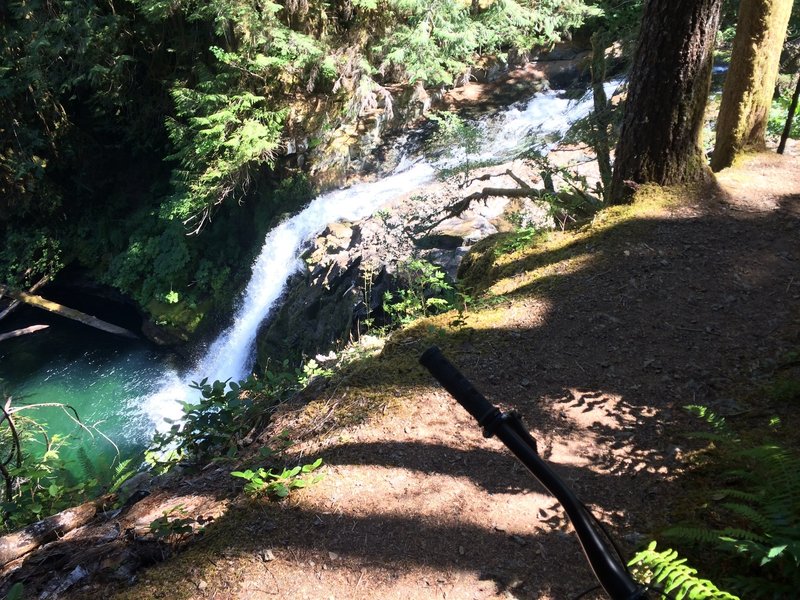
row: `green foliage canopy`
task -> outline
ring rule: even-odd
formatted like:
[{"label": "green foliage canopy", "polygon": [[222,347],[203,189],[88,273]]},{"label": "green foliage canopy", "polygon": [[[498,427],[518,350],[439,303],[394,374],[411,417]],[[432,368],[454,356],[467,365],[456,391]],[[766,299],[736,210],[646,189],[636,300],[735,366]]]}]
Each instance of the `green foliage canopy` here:
[{"label": "green foliage canopy", "polygon": [[56,272],[62,265],[77,262],[89,268],[97,279],[117,287],[157,314],[171,302],[200,309],[209,297],[219,305],[228,301],[243,271],[235,265],[249,263],[261,236],[253,215],[274,215],[294,208],[285,195],[275,193],[275,168],[289,111],[316,98],[330,130],[350,125],[388,84],[448,85],[463,79],[482,54],[500,55],[553,43],[601,9],[580,0],[495,0],[482,3],[410,0],[354,0],[332,3],[315,0],[272,1],[242,0],[88,0],[12,0],[0,7],[0,113],[0,235],[13,241],[0,256],[0,275],[13,286],[24,286],[32,276]]}]

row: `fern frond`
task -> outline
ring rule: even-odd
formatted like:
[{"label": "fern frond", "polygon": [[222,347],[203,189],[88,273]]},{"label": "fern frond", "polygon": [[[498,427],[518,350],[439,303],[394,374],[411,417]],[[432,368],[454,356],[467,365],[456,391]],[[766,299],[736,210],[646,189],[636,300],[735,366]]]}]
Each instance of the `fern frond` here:
[{"label": "fern frond", "polygon": [[662,587],[665,595],[669,594],[677,600],[689,599],[718,600],[739,600],[738,597],[719,589],[711,582],[697,576],[697,570],[687,565],[685,559],[681,559],[676,551],[669,549],[662,551],[656,551],[656,542],[651,542],[648,548],[636,554],[627,566],[634,568],[634,574],[638,576],[645,575],[643,583],[651,585],[658,584]]},{"label": "fern frond", "polygon": [[719,537],[719,533],[715,530],[699,527],[677,526],[669,528],[662,532],[663,536],[679,542],[686,542],[712,544],[718,543]]},{"label": "fern frond", "polygon": [[117,491],[123,483],[137,473],[137,469],[130,466],[133,459],[126,459],[117,465],[114,471],[113,476],[109,484],[109,492],[113,493]]},{"label": "fern frond", "polygon": [[759,534],[755,532],[739,528],[726,528],[721,530],[713,531],[711,532],[716,534],[718,539],[727,538],[737,541],[745,541],[754,542],[762,544],[768,544],[770,541],[769,537]]},{"label": "fern frond", "polygon": [[735,435],[730,430],[724,417],[718,415],[705,406],[699,405],[686,405],[684,408],[689,412],[704,421],[720,434],[725,436],[727,440],[735,439]]},{"label": "fern frond", "polygon": [[771,523],[768,516],[749,505],[740,503],[723,503],[721,506],[738,516],[758,527],[759,530],[766,531],[770,529]]},{"label": "fern frond", "polygon": [[76,455],[84,474],[85,479],[97,479],[97,470],[94,463],[88,454],[84,446],[80,446],[77,450]]},{"label": "fern frond", "polygon": [[711,497],[714,502],[728,498],[745,502],[758,503],[762,500],[762,495],[737,489],[725,488],[714,491]]}]

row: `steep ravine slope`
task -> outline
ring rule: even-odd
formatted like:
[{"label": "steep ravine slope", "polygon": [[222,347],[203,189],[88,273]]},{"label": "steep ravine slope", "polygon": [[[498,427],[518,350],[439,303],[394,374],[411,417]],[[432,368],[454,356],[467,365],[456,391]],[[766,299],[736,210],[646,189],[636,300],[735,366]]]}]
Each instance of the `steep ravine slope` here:
[{"label": "steep ravine slope", "polygon": [[[239,463],[216,463],[198,476],[160,489],[111,522],[63,541],[63,561],[37,567],[62,572],[105,559],[110,544],[144,545],[148,523],[179,503],[193,516],[213,517],[202,536],[167,563],[132,574],[135,583],[99,580],[73,585],[69,597],[166,598],[571,598],[595,584],[559,507],[509,456],[496,440],[485,440],[469,418],[417,365],[417,358],[430,343],[437,343],[492,401],[520,412],[538,440],[540,451],[608,525],[628,554],[664,521],[684,495],[685,439],[679,433],[697,427],[680,408],[687,403],[704,404],[731,418],[745,418],[743,390],[778,356],[798,344],[800,292],[800,169],[796,156],[752,156],[719,175],[719,186],[693,192],[646,190],[632,207],[608,209],[579,231],[549,234],[534,247],[497,254],[503,236],[479,244],[465,277],[480,300],[458,324],[451,313],[421,322],[393,334],[379,353],[363,349],[341,373],[282,407],[255,447],[286,428],[296,443],[290,451],[300,463],[324,457],[323,480],[279,503],[246,500],[229,474]],[[797,428],[797,417],[787,413],[785,426]]]}]

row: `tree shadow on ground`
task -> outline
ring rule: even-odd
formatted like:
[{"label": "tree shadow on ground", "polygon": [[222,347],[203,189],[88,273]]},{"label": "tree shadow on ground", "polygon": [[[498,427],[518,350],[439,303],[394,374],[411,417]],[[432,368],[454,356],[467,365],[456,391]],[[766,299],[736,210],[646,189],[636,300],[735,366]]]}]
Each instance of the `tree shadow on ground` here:
[{"label": "tree shadow on ground", "polygon": [[[670,504],[684,496],[680,457],[687,442],[680,432],[703,427],[681,409],[686,404],[703,404],[720,413],[734,415],[743,408],[733,394],[784,350],[796,329],[800,256],[798,197],[786,197],[777,211],[751,212],[722,209],[675,219],[649,218],[619,224],[560,251],[503,267],[513,282],[506,288],[514,303],[501,301],[455,330],[436,318],[396,334],[380,356],[362,360],[346,382],[319,394],[332,398],[346,387],[349,397],[393,397],[410,412],[410,428],[431,399],[430,377],[415,363],[422,351],[435,342],[492,401],[519,412],[539,440],[541,455],[554,461],[561,475],[600,513],[625,513],[610,524],[612,532],[630,552],[642,533],[670,519]],[[253,525],[252,539],[227,540],[221,552],[256,552],[265,546],[282,548],[295,562],[325,560],[325,552],[341,557],[328,559],[331,576],[339,569],[331,561],[350,560],[354,569],[368,567],[387,576],[415,566],[488,575],[498,590],[522,580],[512,591],[517,598],[570,597],[581,591],[564,572],[582,573],[576,580],[591,585],[592,580],[574,538],[533,514],[534,533],[518,535],[483,526],[424,515],[397,515],[391,508],[369,515],[304,508],[300,506],[285,511],[265,506],[263,514],[273,525]],[[370,465],[467,480],[495,497],[541,491],[531,480],[514,473],[515,484],[504,483],[504,471],[514,472],[513,462],[497,449],[452,447],[432,435],[430,441],[411,439],[331,444],[322,454],[333,467]],[[559,447],[572,440],[585,454],[586,466],[559,463]],[[531,282],[523,276],[532,268],[555,267],[555,271]],[[332,420],[319,430],[333,435],[343,421]],[[557,264],[580,254],[585,258],[577,267]],[[448,417],[440,413],[430,427],[447,427]],[[467,419],[456,417],[457,427],[469,427]]]},{"label": "tree shadow on ground", "polygon": [[[678,218],[644,218],[617,224],[562,249],[503,266],[508,298],[467,317],[466,326],[452,328],[440,317],[395,334],[380,356],[360,360],[345,378],[315,394],[339,413],[377,397],[407,410],[410,434],[402,439],[332,442],[322,454],[333,469],[362,465],[408,470],[423,476],[425,486],[442,477],[462,479],[491,496],[525,496],[542,491],[499,449],[484,447],[473,424],[438,391],[416,360],[430,344],[436,343],[491,401],[519,412],[540,443],[540,450],[583,499],[608,518],[611,531],[629,553],[644,534],[670,519],[670,505],[684,496],[681,456],[688,442],[680,433],[702,427],[681,410],[686,404],[702,404],[725,416],[745,411],[735,394],[737,386],[746,386],[797,338],[797,307],[800,302],[800,198],[784,197],[776,211],[752,212],[725,208]],[[594,582],[575,540],[559,519],[533,514],[523,535],[458,520],[456,498],[452,514],[398,514],[396,504],[366,515],[302,505],[254,505],[226,515],[208,529],[208,543],[185,555],[198,569],[224,573],[218,579],[232,595],[243,577],[219,569],[219,557],[244,556],[272,590],[285,595],[305,583],[289,581],[287,573],[319,580],[340,577],[356,590],[361,582],[347,579],[353,571],[377,578],[375,590],[415,566],[450,573],[478,573],[492,582],[495,594],[510,588],[516,598],[573,597]],[[330,418],[314,428],[332,440],[349,420]],[[293,561],[296,570],[278,569],[257,557],[266,549],[275,549],[277,561]],[[414,439],[415,420],[432,411],[428,439]],[[456,426],[449,439],[460,438],[456,448],[436,435],[437,429]],[[553,269],[534,281],[525,275],[533,267]],[[580,451],[577,463],[564,459]],[[578,265],[564,262],[581,255]]]}]

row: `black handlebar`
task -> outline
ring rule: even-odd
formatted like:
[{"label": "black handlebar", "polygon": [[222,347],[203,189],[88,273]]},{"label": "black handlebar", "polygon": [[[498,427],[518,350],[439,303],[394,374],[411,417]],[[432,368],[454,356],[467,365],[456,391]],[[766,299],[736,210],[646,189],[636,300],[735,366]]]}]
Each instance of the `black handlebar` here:
[{"label": "black handlebar", "polygon": [[584,552],[598,581],[613,600],[646,600],[646,590],[634,581],[626,569],[616,558],[602,538],[588,510],[543,459],[537,453],[535,441],[524,427],[519,416],[513,413],[503,413],[486,399],[444,356],[437,346],[432,346],[420,356],[420,362],[483,428],[485,437],[496,435],[562,505],[574,527]]}]

